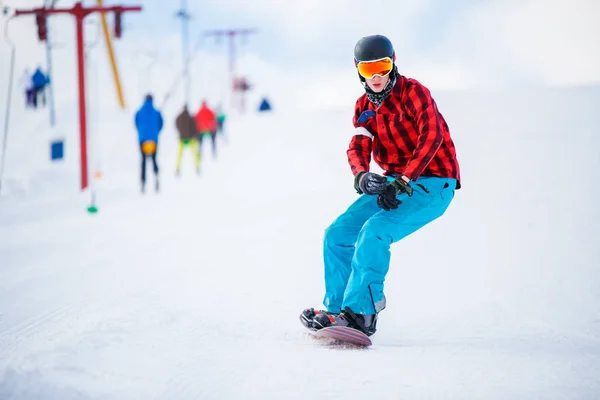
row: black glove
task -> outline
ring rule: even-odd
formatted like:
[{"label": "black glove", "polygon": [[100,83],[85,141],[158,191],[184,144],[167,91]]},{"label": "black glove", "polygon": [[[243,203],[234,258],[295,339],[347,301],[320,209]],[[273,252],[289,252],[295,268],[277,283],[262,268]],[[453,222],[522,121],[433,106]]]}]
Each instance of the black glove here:
[{"label": "black glove", "polygon": [[395,181],[390,182],[390,185],[395,187],[397,190],[397,194],[400,194],[407,193],[409,197],[411,197],[413,193],[413,189],[410,185],[400,178],[397,178],[393,180]]},{"label": "black glove", "polygon": [[396,196],[399,194],[406,193],[409,197],[412,196],[413,191],[412,187],[405,182],[401,178],[397,178],[388,184],[384,192],[379,195],[377,201],[378,206],[384,210],[389,211],[393,209],[397,209],[401,202]]},{"label": "black glove", "polygon": [[354,185],[355,190],[360,194],[370,194],[368,195],[378,194],[382,193],[386,188],[387,184],[387,178],[378,174],[364,171],[361,171],[355,176]]}]

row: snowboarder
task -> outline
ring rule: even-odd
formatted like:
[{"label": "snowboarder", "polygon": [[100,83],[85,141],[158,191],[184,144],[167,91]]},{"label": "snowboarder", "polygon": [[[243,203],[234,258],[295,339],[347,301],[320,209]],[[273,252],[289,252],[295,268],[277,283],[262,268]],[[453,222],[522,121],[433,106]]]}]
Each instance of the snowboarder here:
[{"label": "snowboarder", "polygon": [[[300,316],[303,324],[314,330],[332,326],[347,326],[361,331],[370,336],[375,332],[379,312],[385,308],[384,281],[390,265],[390,246],[443,215],[461,185],[459,168],[454,144],[447,125],[428,89],[416,80],[399,74],[395,65],[396,57],[392,43],[385,36],[373,35],[359,39],[354,50],[354,63],[365,92],[356,102],[353,121],[355,132],[347,151],[348,161],[354,177],[354,187],[360,197],[326,229],[324,238],[325,310],[305,309]],[[371,156],[383,171],[383,175],[370,171]]]},{"label": "snowboarder", "polygon": [[146,162],[148,158],[151,158],[156,181],[154,186],[157,192],[159,189],[159,170],[156,155],[157,157],[158,138],[163,126],[163,119],[161,114],[153,105],[153,98],[151,94],[147,94],[143,104],[139,110],[135,113],[135,124],[137,130],[142,159],[141,168],[141,188],[142,194],[145,190],[146,176]]}]

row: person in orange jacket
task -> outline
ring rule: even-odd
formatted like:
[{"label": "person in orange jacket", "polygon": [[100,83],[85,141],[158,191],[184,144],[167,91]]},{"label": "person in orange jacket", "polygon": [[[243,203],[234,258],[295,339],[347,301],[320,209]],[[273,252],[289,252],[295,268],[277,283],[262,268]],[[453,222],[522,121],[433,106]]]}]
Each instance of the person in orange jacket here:
[{"label": "person in orange jacket", "polygon": [[216,138],[218,123],[216,116],[214,112],[207,104],[206,100],[203,100],[200,108],[196,114],[195,119],[198,137],[198,141],[199,145],[201,151],[203,137],[210,135],[211,139],[212,151],[213,157],[216,157]]}]

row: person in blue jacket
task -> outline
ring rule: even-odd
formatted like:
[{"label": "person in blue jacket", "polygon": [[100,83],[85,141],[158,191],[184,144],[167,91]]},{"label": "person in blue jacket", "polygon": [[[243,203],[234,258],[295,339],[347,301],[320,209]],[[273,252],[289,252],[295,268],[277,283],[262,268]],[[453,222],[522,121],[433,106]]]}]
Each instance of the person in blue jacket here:
[{"label": "person in blue jacket", "polygon": [[41,95],[43,104],[44,105],[46,104],[45,89],[47,85],[48,85],[50,81],[48,77],[43,73],[39,66],[35,71],[31,78],[32,90],[32,97],[33,107],[37,109],[38,103],[38,96]]},{"label": "person in blue jacket", "polygon": [[141,186],[142,194],[145,190],[146,176],[146,162],[149,157],[152,161],[156,180],[156,191],[159,191],[159,183],[158,174],[159,170],[156,157],[158,146],[158,138],[163,126],[163,119],[161,113],[153,106],[153,98],[151,94],[147,94],[143,104],[139,110],[135,113],[135,123],[138,134],[139,144],[142,157],[141,172]]}]

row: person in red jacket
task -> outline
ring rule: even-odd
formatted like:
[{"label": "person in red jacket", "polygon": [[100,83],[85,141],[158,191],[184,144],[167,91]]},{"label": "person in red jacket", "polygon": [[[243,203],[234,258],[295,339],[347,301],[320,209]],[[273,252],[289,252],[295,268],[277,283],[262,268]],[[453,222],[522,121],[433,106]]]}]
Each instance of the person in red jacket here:
[{"label": "person in red jacket", "polygon": [[218,125],[217,117],[212,109],[208,107],[207,102],[203,100],[200,108],[196,114],[195,118],[198,135],[198,141],[201,152],[202,142],[203,136],[211,136],[212,153],[215,158],[217,153],[216,146],[216,137]]},{"label": "person in red jacket", "polygon": [[[358,74],[366,92],[356,102],[353,121],[355,132],[347,151],[348,162],[354,177],[354,188],[361,196],[326,229],[324,240],[325,287],[324,303],[326,310],[305,309],[300,316],[304,325],[314,330],[332,326],[346,326],[360,330],[369,336],[375,332],[379,312],[385,308],[384,281],[390,265],[390,244],[397,242],[443,215],[454,197],[455,191],[461,187],[459,166],[448,126],[429,90],[417,80],[400,75],[395,64],[396,56],[392,43],[385,36],[374,35],[361,38],[355,46],[354,59]],[[371,157],[383,171],[383,175],[370,171]]]}]

